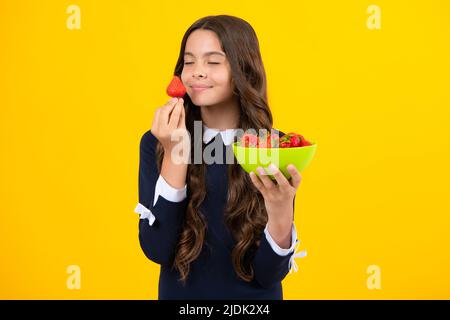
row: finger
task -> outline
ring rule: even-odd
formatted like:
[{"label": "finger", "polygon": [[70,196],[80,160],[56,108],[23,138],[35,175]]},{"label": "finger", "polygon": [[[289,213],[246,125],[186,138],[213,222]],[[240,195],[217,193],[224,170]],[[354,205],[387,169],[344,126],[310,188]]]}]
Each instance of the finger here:
[{"label": "finger", "polygon": [[277,182],[279,187],[282,189],[286,190],[291,186],[286,178],[274,163],[270,164],[269,168],[271,171]]},{"label": "finger", "polygon": [[257,170],[259,174],[259,178],[263,184],[266,190],[271,190],[275,187],[276,187],[275,183],[270,179],[265,171],[262,167],[258,167]]},{"label": "finger", "polygon": [[265,188],[264,186],[258,177],[254,172],[250,172],[249,174],[252,182],[258,190],[259,191],[263,194],[265,193]]},{"label": "finger", "polygon": [[178,102],[179,98],[175,97],[171,97],[169,100],[168,99],[165,105],[174,104]]},{"label": "finger", "polygon": [[292,177],[291,184],[296,190],[300,184],[302,178],[299,172],[293,164],[291,164],[287,166],[287,169],[291,176]]},{"label": "finger", "polygon": [[157,130],[159,122],[160,109],[158,108],[155,113],[154,116],[151,129]]},{"label": "finger", "polygon": [[172,111],[176,105],[176,104],[178,100],[177,98],[173,98],[169,100],[167,104],[161,107],[160,117],[160,121],[164,121],[162,122],[167,125],[169,121],[169,116]]},{"label": "finger", "polygon": [[183,105],[183,99],[179,99],[177,103],[170,116],[169,123],[169,127],[174,128],[176,128],[178,124],[180,116],[182,111]]}]

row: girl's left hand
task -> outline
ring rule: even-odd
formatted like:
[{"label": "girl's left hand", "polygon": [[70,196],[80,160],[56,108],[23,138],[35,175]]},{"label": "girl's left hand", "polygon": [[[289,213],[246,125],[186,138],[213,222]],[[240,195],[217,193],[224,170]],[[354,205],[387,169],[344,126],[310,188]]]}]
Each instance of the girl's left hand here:
[{"label": "girl's left hand", "polygon": [[293,203],[296,192],[301,182],[302,178],[298,170],[291,164],[286,167],[291,176],[289,181],[273,163],[268,167],[276,180],[276,184],[267,174],[262,167],[258,167],[259,177],[253,172],[250,173],[250,177],[253,183],[263,196],[268,216],[268,221],[269,227],[273,231],[269,233],[275,238],[277,234],[279,239],[288,237],[282,234],[290,234],[293,221]]}]

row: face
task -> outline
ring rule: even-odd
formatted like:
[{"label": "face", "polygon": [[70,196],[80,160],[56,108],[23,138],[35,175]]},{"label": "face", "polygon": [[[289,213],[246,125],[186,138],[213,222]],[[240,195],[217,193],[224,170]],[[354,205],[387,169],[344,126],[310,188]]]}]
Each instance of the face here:
[{"label": "face", "polygon": [[229,100],[233,95],[233,88],[231,74],[231,69],[227,58],[221,47],[220,41],[214,31],[198,29],[191,33],[186,43],[184,58],[184,64],[181,78],[193,103],[199,106],[209,106],[218,104]]}]

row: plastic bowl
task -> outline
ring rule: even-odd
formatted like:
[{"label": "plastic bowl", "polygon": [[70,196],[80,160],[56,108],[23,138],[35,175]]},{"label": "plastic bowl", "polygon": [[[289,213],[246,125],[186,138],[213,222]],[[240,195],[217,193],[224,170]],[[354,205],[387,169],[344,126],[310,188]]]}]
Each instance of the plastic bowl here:
[{"label": "plastic bowl", "polygon": [[232,146],[234,154],[238,162],[247,173],[254,172],[259,175],[258,171],[256,169],[260,166],[264,169],[271,179],[275,180],[274,176],[270,174],[271,172],[268,167],[272,162],[277,166],[287,179],[289,179],[290,175],[287,169],[288,164],[293,164],[300,173],[309,165],[313,158],[317,148],[317,144],[315,142],[311,142],[311,146],[288,148],[268,148],[246,147],[238,146],[236,141]]}]

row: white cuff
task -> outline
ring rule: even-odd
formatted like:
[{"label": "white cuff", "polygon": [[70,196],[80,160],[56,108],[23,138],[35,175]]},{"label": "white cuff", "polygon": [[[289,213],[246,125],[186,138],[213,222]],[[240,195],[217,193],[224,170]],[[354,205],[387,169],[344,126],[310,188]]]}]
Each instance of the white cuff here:
[{"label": "white cuff", "polygon": [[291,242],[291,247],[287,249],[284,249],[280,247],[279,246],[273,239],[270,234],[268,230],[268,223],[266,226],[264,230],[264,232],[268,241],[272,248],[277,254],[281,256],[285,256],[294,251],[297,240],[297,234],[294,223],[292,223]]},{"label": "white cuff", "polygon": [[264,230],[267,239],[272,248],[277,254],[281,256],[285,256],[290,253],[294,252],[289,261],[289,273],[292,273],[293,269],[296,273],[298,270],[298,266],[295,260],[297,258],[302,258],[306,256],[307,252],[303,250],[295,254],[300,244],[300,240],[297,239],[297,234],[295,226],[295,223],[293,223],[292,230],[291,247],[287,249],[280,248],[276,242],[274,241],[269,232],[267,226]]},{"label": "white cuff", "polygon": [[148,219],[149,221],[149,225],[152,226],[155,220],[155,217],[149,209],[142,205],[139,202],[134,211],[135,212],[139,214],[140,214],[140,219]]},{"label": "white cuff", "polygon": [[157,181],[155,189],[155,193],[153,206],[155,206],[159,196],[161,196],[167,200],[173,202],[180,202],[184,200],[187,196],[187,186],[186,184],[183,188],[179,189],[174,188],[168,184],[164,178],[160,175]]}]

